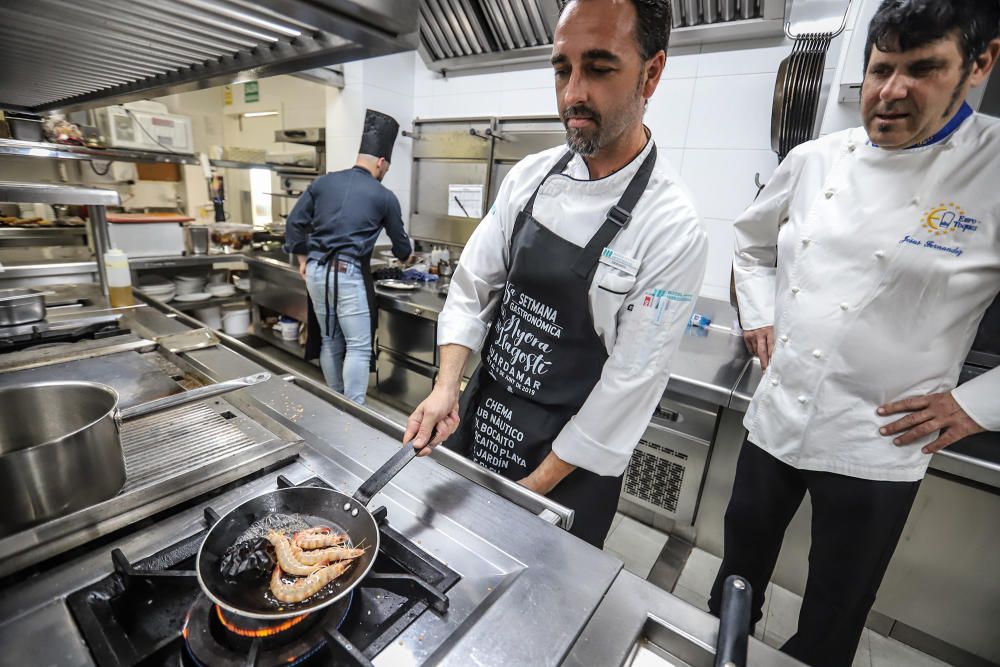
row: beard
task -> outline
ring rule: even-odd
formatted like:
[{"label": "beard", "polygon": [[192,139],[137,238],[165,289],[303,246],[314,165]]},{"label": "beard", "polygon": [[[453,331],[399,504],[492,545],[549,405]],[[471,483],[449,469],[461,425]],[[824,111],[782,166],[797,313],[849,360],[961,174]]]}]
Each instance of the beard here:
[{"label": "beard", "polygon": [[[566,130],[566,144],[571,151],[583,157],[591,157],[618,139],[637,119],[641,120],[643,107],[640,83],[632,95],[605,115],[586,105],[575,105],[562,110],[561,119]],[[573,118],[585,118],[594,121],[592,126],[578,128],[570,127],[568,121]]]}]

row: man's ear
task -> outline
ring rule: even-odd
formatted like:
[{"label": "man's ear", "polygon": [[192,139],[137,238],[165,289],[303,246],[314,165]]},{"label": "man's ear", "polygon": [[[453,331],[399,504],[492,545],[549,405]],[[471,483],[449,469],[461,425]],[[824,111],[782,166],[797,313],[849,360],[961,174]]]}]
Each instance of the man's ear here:
[{"label": "man's ear", "polygon": [[642,92],[644,99],[649,100],[655,91],[665,68],[666,54],[662,49],[644,63],[646,78]]},{"label": "man's ear", "polygon": [[987,80],[992,70],[1000,57],[1000,37],[991,41],[984,52],[978,56],[974,64],[972,72],[970,76],[970,84],[973,86],[978,86]]}]

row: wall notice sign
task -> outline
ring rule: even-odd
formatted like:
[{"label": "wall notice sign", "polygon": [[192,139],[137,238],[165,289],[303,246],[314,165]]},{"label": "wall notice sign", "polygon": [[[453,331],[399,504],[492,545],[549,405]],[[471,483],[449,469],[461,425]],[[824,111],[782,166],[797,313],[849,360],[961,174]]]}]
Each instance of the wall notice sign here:
[{"label": "wall notice sign", "polygon": [[448,184],[448,216],[482,218],[483,184]]},{"label": "wall notice sign", "polygon": [[249,81],[244,84],[244,102],[248,103],[259,102],[259,82],[255,81]]},{"label": "wall notice sign", "polygon": [[224,104],[228,106],[233,104],[233,94],[231,85],[226,85],[223,92],[224,96]]}]

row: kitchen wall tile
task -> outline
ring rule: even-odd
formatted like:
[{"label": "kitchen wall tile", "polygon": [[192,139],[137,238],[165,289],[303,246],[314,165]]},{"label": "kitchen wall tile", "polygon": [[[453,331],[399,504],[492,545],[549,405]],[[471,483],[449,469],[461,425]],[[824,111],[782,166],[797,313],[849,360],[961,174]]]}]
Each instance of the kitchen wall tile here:
[{"label": "kitchen wall tile", "polygon": [[747,74],[743,75],[697,78],[691,109],[691,118],[685,148],[762,149],[770,149],[770,126],[774,79],[774,74]]},{"label": "kitchen wall tile", "polygon": [[741,74],[776,73],[781,60],[791,53],[792,42],[783,36],[778,37],[717,44],[706,44],[702,48],[697,67],[697,77],[736,75]]},{"label": "kitchen wall tile", "polygon": [[728,301],[731,270],[733,257],[734,235],[732,221],[703,218],[703,222],[708,236],[708,254],[705,278],[700,295]]},{"label": "kitchen wall tile", "polygon": [[405,52],[364,60],[364,84],[376,87],[410,97],[413,95],[414,71],[416,67],[414,60],[420,60],[415,52]]},{"label": "kitchen wall tile", "polygon": [[684,148],[692,111],[692,101],[696,84],[696,79],[673,79],[661,82],[656,92],[650,100],[644,121],[651,130],[659,148]]},{"label": "kitchen wall tile", "polygon": [[730,220],[736,219],[753,200],[757,193],[753,175],[760,173],[761,182],[766,184],[777,165],[777,157],[771,150],[711,150],[690,148],[685,150],[681,176],[691,189],[697,210],[703,217]]},{"label": "kitchen wall tile", "polygon": [[[537,115],[557,115],[558,109],[554,89],[550,88],[542,89],[524,89],[501,91],[499,95],[499,108],[498,112],[500,116]],[[481,96],[484,103],[494,110],[493,114],[497,114],[496,96]]]},{"label": "kitchen wall tile", "polygon": [[698,63],[701,47],[697,45],[670,48],[667,52],[667,58],[665,70],[662,76],[662,80],[684,78],[694,78],[697,74]]},{"label": "kitchen wall tile", "polygon": [[497,78],[500,90],[509,91],[535,89],[547,89],[554,90],[554,76],[552,67],[547,63],[532,63],[524,65],[508,65],[503,67],[502,72]]},{"label": "kitchen wall tile", "polygon": [[657,139],[658,160],[663,159],[667,161],[678,175],[680,175],[685,151],[680,148],[662,147]]}]

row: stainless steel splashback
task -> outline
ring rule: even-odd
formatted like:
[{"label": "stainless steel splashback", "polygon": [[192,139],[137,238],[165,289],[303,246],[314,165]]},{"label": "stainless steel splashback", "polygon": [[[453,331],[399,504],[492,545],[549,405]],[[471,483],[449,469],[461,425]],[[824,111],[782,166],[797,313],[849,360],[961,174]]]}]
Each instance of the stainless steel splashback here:
[{"label": "stainless steel splashback", "polygon": [[[512,166],[526,156],[564,143],[564,130],[558,117],[540,117],[478,118],[432,120],[416,120],[412,134],[413,144],[410,233],[414,239],[459,246],[466,243],[482,217],[477,212],[485,212],[494,200],[500,184]],[[455,215],[462,210],[452,204],[451,186],[478,186],[483,191],[477,211],[467,211],[468,215]]]}]

